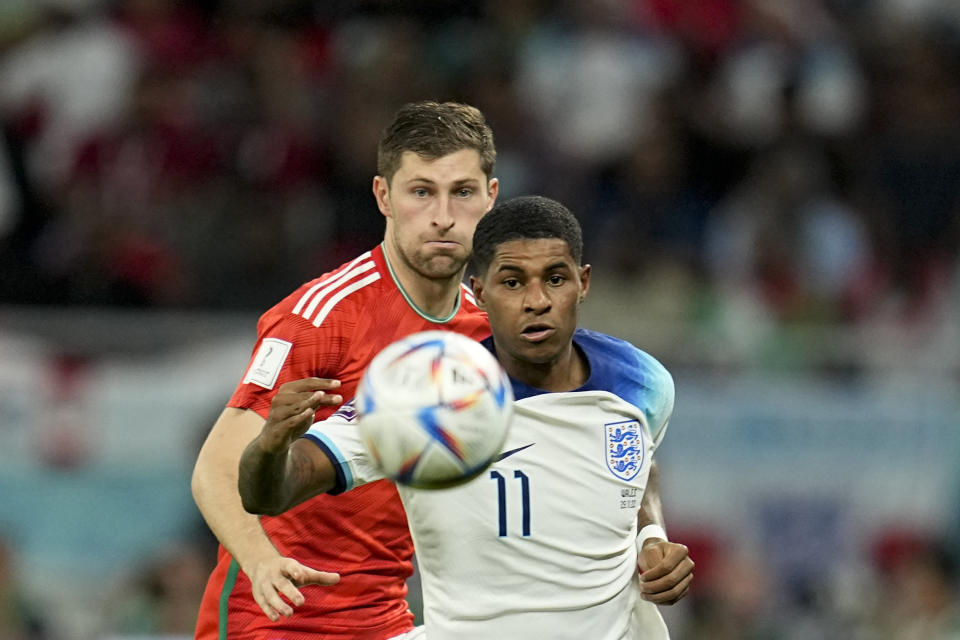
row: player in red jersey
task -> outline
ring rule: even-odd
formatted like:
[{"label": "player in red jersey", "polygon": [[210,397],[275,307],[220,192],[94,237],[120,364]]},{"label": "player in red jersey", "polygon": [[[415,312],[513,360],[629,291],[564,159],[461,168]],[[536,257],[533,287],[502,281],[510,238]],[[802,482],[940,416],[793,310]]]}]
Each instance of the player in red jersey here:
[{"label": "player in red jersey", "polygon": [[[393,484],[379,481],[344,496],[319,496],[280,516],[258,518],[244,512],[237,489],[239,459],[244,449],[270,419],[270,401],[281,384],[292,381],[314,392],[299,417],[313,413],[317,420],[327,417],[343,399],[352,397],[364,368],[379,350],[404,335],[428,329],[452,330],[480,339],[490,334],[487,322],[462,280],[477,222],[495,203],[499,182],[492,177],[495,157],[492,133],[480,112],[467,104],[422,102],[404,106],[384,132],[378,150],[378,174],[373,180],[373,193],[386,222],[384,243],[300,288],[260,317],[257,342],[247,372],[200,450],[192,480],[193,497],[222,546],[201,605],[195,639],[292,640],[318,639],[385,640],[411,631],[413,618],[404,600],[413,549],[400,499]],[[327,585],[301,591],[302,585]]]}]

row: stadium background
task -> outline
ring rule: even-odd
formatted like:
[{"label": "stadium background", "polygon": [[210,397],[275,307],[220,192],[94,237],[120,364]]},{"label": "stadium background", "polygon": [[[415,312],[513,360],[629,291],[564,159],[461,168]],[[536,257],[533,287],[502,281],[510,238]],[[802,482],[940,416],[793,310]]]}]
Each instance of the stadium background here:
[{"label": "stadium background", "polygon": [[427,98],[465,100],[485,110],[497,137],[502,197],[537,192],[565,201],[582,218],[596,281],[582,323],[633,340],[673,370],[679,392],[672,427],[660,452],[666,513],[672,537],[689,543],[699,570],[688,599],[666,612],[677,639],[955,638],[959,632],[957,572],[960,478],[960,7],[953,0],[462,0],[389,1],[229,0],[4,0],[0,16],[0,638],[186,637],[214,551],[189,495],[188,476],[200,441],[243,371],[260,311],[299,284],[377,242],[383,227],[369,190],[379,130],[402,102]]}]

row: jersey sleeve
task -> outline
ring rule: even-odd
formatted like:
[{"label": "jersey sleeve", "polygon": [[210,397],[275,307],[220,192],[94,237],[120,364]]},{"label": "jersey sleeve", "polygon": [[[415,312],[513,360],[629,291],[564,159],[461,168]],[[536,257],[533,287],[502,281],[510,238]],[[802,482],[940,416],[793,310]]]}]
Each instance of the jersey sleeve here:
[{"label": "jersey sleeve", "polygon": [[591,374],[593,388],[609,391],[632,405],[644,415],[654,448],[658,447],[664,436],[674,407],[674,381],[668,370],[655,358],[627,341],[604,334],[578,328],[575,338],[589,353],[595,367]]},{"label": "jersey sleeve", "polygon": [[242,379],[228,402],[228,406],[254,410],[265,418],[269,410],[270,402],[280,385],[286,382],[309,377],[338,378],[339,367],[347,348],[345,335],[349,335],[334,317],[318,327],[298,315],[282,310],[279,305],[263,315],[258,323],[258,335],[251,359]]},{"label": "jersey sleeve", "polygon": [[352,401],[343,405],[340,409],[325,420],[313,424],[303,436],[321,449],[333,464],[337,477],[335,486],[328,493],[339,494],[368,483],[384,478],[376,466],[363,442],[356,424],[357,416]]},{"label": "jersey sleeve", "polygon": [[670,373],[658,362],[654,361],[658,366],[652,370],[652,379],[650,403],[645,411],[653,438],[654,450],[659,446],[666,432],[674,408],[675,394],[674,382]]},{"label": "jersey sleeve", "polygon": [[674,382],[671,374],[656,358],[630,344],[632,355],[625,364],[630,374],[625,376],[631,388],[628,393],[633,402],[643,413],[648,425],[655,450],[659,446],[665,434],[674,408],[675,392]]}]

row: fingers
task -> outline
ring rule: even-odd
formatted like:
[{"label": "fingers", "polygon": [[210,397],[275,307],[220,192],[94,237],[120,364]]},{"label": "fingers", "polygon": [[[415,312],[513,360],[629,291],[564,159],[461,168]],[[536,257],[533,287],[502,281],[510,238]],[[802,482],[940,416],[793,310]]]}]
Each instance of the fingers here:
[{"label": "fingers", "polygon": [[314,570],[299,563],[292,559],[280,557],[271,562],[260,565],[255,572],[256,576],[251,580],[254,599],[271,621],[276,621],[283,617],[293,616],[294,608],[303,605],[306,599],[297,586],[312,585],[331,585],[337,583],[340,578],[339,574]]},{"label": "fingers", "polygon": [[319,389],[317,390],[320,394],[319,398],[320,404],[328,406],[335,406],[343,403],[343,396],[337,393],[328,393],[339,388],[341,384],[339,380],[329,379],[323,379],[317,378]]},{"label": "fingers", "polygon": [[252,593],[255,601],[267,617],[272,621],[276,622],[282,616],[291,616],[294,610],[278,596],[275,589],[271,583],[260,580],[252,580]]},{"label": "fingers", "polygon": [[329,379],[313,377],[308,377],[284,383],[280,389],[287,388],[296,391],[330,390],[340,388],[340,381],[335,379]]},{"label": "fingers", "polygon": [[342,403],[342,395],[334,393],[328,393],[327,390],[340,387],[340,381],[320,378],[306,378],[282,384],[271,402],[268,418],[268,430],[278,434],[299,435],[311,425],[315,418],[315,411],[322,405],[336,405]]},{"label": "fingers", "polygon": [[342,395],[335,393],[328,393],[329,389],[325,389],[328,383],[335,383],[339,388],[339,381],[314,378],[309,378],[282,384],[273,401],[292,407],[297,406],[302,410],[308,407],[316,408],[323,404],[327,405],[338,404],[342,402]]},{"label": "fingers", "polygon": [[306,567],[302,567],[301,576],[296,578],[296,583],[298,586],[315,585],[329,586],[338,583],[341,576],[337,573],[319,571]]},{"label": "fingers", "polygon": [[641,594],[642,598],[655,604],[671,605],[682,599],[688,590],[693,578],[692,570],[678,582],[661,591],[661,583],[666,581],[666,577],[652,583],[643,582]]},{"label": "fingers", "polygon": [[[270,620],[275,622],[282,617],[289,617],[293,615],[294,610],[292,606],[280,596],[284,584],[267,583],[254,590],[255,600]],[[285,590],[292,593],[286,596],[296,607],[304,602],[303,596],[287,581],[288,588]]]},{"label": "fingers", "polygon": [[342,396],[336,393],[326,393],[338,389],[341,385],[340,380],[311,377],[289,382],[281,386],[278,392],[286,390],[297,393],[321,392],[318,397],[322,399],[322,404],[332,405],[342,403]]},{"label": "fingers", "polygon": [[689,559],[688,550],[685,545],[669,542],[658,542],[642,549],[638,560],[638,564],[642,572],[643,580],[653,581],[669,574],[685,560],[689,560],[692,571],[693,561]]},{"label": "fingers", "polygon": [[687,547],[682,544],[663,542],[644,549],[641,554],[640,567],[648,566],[641,574],[641,594],[644,599],[659,604],[673,604],[685,595],[692,580],[695,564],[689,556]]}]

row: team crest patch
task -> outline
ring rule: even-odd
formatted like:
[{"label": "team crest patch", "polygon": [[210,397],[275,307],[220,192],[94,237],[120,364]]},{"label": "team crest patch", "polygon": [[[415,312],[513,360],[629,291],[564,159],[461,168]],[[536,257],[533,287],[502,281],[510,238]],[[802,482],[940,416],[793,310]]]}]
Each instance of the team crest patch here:
[{"label": "team crest patch", "polygon": [[614,476],[627,481],[631,480],[638,474],[642,467],[645,455],[644,437],[641,423],[637,420],[632,420],[605,424],[604,427],[606,459],[607,465]]}]

